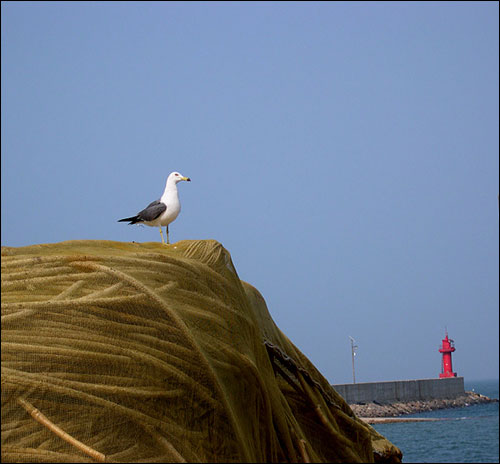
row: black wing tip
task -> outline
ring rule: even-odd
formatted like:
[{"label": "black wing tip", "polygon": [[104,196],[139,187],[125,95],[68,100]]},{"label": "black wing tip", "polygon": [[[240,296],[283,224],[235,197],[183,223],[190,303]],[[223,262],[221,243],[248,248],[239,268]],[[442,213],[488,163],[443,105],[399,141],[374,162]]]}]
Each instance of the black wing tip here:
[{"label": "black wing tip", "polygon": [[126,218],[118,220],[117,222],[129,222],[129,225],[134,224],[137,222],[137,217],[128,217],[130,218]]}]

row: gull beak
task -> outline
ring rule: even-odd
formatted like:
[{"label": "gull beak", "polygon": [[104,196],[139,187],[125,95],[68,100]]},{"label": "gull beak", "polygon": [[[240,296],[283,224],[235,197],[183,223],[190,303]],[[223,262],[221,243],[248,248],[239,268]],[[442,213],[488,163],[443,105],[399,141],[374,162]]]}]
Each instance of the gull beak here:
[{"label": "gull beak", "polygon": [[188,181],[190,182],[192,180],[188,177],[182,177],[181,180]]}]

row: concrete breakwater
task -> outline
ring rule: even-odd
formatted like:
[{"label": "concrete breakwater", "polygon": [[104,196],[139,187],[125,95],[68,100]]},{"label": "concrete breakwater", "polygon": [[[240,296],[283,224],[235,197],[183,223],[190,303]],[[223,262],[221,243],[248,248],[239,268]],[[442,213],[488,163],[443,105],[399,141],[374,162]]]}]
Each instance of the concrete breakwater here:
[{"label": "concrete breakwater", "polygon": [[[477,393],[464,390],[464,377],[459,377],[439,379],[425,379],[345,384],[332,385],[335,389],[346,401],[357,416],[370,423],[395,421],[389,419],[405,415],[441,409],[465,407],[469,405],[499,401]],[[378,419],[376,418],[386,418],[386,420]],[[397,421],[404,421],[402,418]]]},{"label": "concrete breakwater", "polygon": [[350,404],[377,402],[385,404],[392,403],[414,401],[424,401],[438,399],[450,399],[457,398],[465,394],[463,377],[452,377],[454,378],[405,380],[376,382],[368,382],[349,384],[341,384],[333,385],[334,389]]}]

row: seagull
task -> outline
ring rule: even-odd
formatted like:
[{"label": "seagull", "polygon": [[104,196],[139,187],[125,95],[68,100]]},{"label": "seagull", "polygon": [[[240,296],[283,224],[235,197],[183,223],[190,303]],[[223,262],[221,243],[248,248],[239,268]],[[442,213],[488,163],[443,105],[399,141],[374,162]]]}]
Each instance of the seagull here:
[{"label": "seagull", "polygon": [[166,186],[164,192],[160,199],[152,202],[144,209],[134,216],[118,220],[118,222],[129,222],[129,225],[138,223],[150,226],[159,226],[162,242],[164,245],[165,243],[162,230],[162,226],[166,226],[167,240],[166,244],[170,244],[169,239],[169,232],[168,225],[175,220],[180,212],[181,207],[178,195],[177,183],[181,181],[191,181],[191,179],[183,176],[178,172],[173,172],[167,177]]}]

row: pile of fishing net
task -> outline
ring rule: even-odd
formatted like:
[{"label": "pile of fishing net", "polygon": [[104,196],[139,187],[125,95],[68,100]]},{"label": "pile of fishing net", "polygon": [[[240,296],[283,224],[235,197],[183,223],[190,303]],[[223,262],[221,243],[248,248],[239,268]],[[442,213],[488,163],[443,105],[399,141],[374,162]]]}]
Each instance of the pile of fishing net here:
[{"label": "pile of fishing net", "polygon": [[2,462],[369,462],[374,460],[400,463],[401,452],[371,427],[361,421],[312,364],[275,325],[258,290],[239,279],[228,252],[217,241],[183,241],[167,247],[155,242],[142,244],[104,241],[74,241],[18,248],[2,247]]}]

